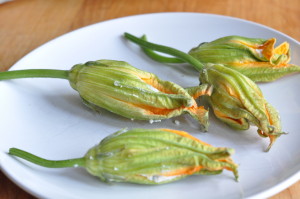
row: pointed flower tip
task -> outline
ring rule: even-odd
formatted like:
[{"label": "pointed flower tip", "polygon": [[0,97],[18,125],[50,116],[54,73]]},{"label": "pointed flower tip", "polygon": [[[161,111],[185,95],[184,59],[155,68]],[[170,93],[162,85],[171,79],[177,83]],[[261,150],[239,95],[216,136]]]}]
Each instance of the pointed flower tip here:
[{"label": "pointed flower tip", "polygon": [[201,131],[206,132],[208,131],[209,123],[209,111],[204,108],[203,106],[199,106],[195,104],[194,107],[186,109],[185,111],[190,114],[190,116],[194,118],[195,120],[199,121],[199,123],[201,126]]},{"label": "pointed flower tip", "polygon": [[235,164],[234,163],[234,168],[233,166],[232,170],[234,177],[235,181],[238,182],[239,180],[239,174],[238,169],[239,165]]},{"label": "pointed flower tip", "polygon": [[265,152],[269,152],[274,143],[275,143],[276,139],[275,137],[275,139],[270,137],[268,138],[270,138],[270,142],[268,146],[265,151]]},{"label": "pointed flower tip", "polygon": [[270,151],[271,148],[274,144],[278,137],[282,136],[280,135],[285,135],[289,133],[284,132],[280,132],[278,133],[273,133],[269,135],[268,136],[270,140],[270,142],[266,150],[266,152]]},{"label": "pointed flower tip", "polygon": [[232,148],[228,148],[227,150],[229,155],[233,155],[235,152],[236,151]]},{"label": "pointed flower tip", "polygon": [[235,181],[238,182],[239,182],[239,174],[237,172],[235,175]]},{"label": "pointed flower tip", "polygon": [[274,53],[277,54],[288,54],[290,49],[290,46],[288,42],[284,42],[282,43],[274,49]]}]

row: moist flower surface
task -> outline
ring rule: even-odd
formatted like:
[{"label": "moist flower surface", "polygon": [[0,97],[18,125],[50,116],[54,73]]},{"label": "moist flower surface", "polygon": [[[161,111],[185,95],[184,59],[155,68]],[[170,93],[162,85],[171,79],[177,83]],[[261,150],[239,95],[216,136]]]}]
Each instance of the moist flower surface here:
[{"label": "moist flower surface", "polygon": [[91,174],[98,177],[105,182],[126,182],[142,184],[160,184],[172,182],[186,177],[192,175],[212,175],[219,174],[224,170],[232,171],[236,179],[238,178],[237,164],[232,161],[231,156],[233,149],[221,147],[214,147],[192,136],[186,132],[168,129],[130,129],[132,130],[123,129],[103,139],[100,143],[89,150],[84,157],[75,159],[55,161],[43,159],[27,152],[14,148],[10,149],[9,154],[22,158],[39,165],[52,168],[75,167],[84,167]]}]

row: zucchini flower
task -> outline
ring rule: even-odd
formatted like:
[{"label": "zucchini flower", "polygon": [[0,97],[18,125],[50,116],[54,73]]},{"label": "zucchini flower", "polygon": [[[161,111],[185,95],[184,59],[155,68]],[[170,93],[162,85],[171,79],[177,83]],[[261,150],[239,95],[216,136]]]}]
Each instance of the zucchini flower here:
[{"label": "zucchini flower", "polygon": [[200,79],[201,83],[206,84],[213,85],[214,88],[211,95],[208,99],[212,107],[215,114],[219,119],[235,129],[244,130],[249,128],[251,123],[258,127],[258,134],[264,137],[269,137],[270,143],[267,150],[269,150],[277,138],[282,134],[284,134],[281,130],[281,125],[279,115],[275,108],[268,103],[264,97],[259,87],[255,83],[245,76],[235,70],[231,69],[220,64],[207,64],[200,74]]},{"label": "zucchini flower", "polygon": [[[97,111],[102,108],[117,114],[131,119],[144,120],[148,120],[152,121],[165,119],[181,115],[187,113],[200,122],[206,131],[208,124],[208,111],[202,107],[198,107],[196,102],[192,96],[184,89],[177,84],[159,79],[155,74],[140,70],[123,61],[105,60],[98,61],[92,61],[85,64],[78,64],[72,67],[70,71],[39,69],[13,71],[9,71],[0,73],[0,80],[29,77],[55,77],[68,79],[72,88],[77,91],[87,106]],[[204,86],[195,87],[195,93],[209,94],[201,91],[206,89]]]},{"label": "zucchini flower", "polygon": [[135,129],[129,130],[123,129],[103,139],[100,143],[89,150],[84,157],[74,159],[55,161],[47,160],[16,148],[10,148],[9,154],[25,159],[41,166],[52,168],[75,167],[84,167],[91,175],[99,177],[103,182],[126,182],[142,184],[160,184],[172,182],[187,177],[187,176],[201,174],[206,175],[219,174],[225,169],[233,172],[236,179],[238,178],[237,166],[232,160],[230,156],[233,152],[233,149],[217,147],[214,147],[192,136],[186,132],[168,129]]},{"label": "zucchini flower", "polygon": [[276,39],[274,38],[268,39],[250,38],[238,36],[228,36],[226,37],[220,38],[211,42],[206,42],[201,44],[197,47],[190,50],[189,54],[203,63],[207,63],[222,64],[227,67],[237,70],[254,81],[265,82],[272,81],[294,72],[300,72],[300,67],[289,63],[291,58],[289,45],[286,41],[275,48]]},{"label": "zucchini flower", "polygon": [[[147,54],[156,60],[163,58],[162,56],[158,59],[154,51],[165,53],[174,56],[177,60],[181,60],[190,64],[200,71],[200,80],[201,84],[212,87],[212,92],[209,98],[210,103],[217,117],[232,127],[245,130],[249,128],[250,124],[253,124],[258,127],[258,131],[259,135],[270,138],[270,143],[267,149],[268,151],[270,149],[276,139],[283,133],[281,130],[281,125],[278,112],[267,102],[258,86],[249,78],[237,71],[224,66],[220,64],[203,64],[190,55],[173,48],[148,42],[143,38],[138,38],[128,33],[125,33],[125,37],[131,41],[141,46],[147,50]],[[190,88],[188,88],[189,93]]]},{"label": "zucchini flower", "polygon": [[[194,48],[189,51],[189,54],[204,64],[212,63],[215,64],[222,64],[227,67],[234,69],[256,82],[270,82],[289,74],[293,73],[300,72],[300,67],[293,64],[288,64],[291,58],[289,45],[286,41],[275,48],[276,39],[272,38],[268,40],[256,38],[249,38],[237,36],[227,36],[211,42],[205,42]],[[150,57],[158,62],[167,63],[184,63],[184,60],[177,57],[168,57],[155,53],[153,50],[142,47],[143,51]],[[146,41],[146,35],[141,38]],[[198,70],[202,69],[196,68]]]}]

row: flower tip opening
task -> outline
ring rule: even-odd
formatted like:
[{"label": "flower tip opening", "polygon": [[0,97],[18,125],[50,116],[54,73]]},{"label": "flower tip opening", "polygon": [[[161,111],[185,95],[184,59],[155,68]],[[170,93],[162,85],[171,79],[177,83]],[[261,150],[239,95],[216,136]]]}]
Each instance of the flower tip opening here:
[{"label": "flower tip opening", "polygon": [[233,171],[234,173],[234,177],[236,182],[239,182],[239,175],[237,170]]},{"label": "flower tip opening", "polygon": [[273,135],[270,135],[268,136],[270,140],[270,144],[268,146],[266,150],[266,152],[269,152],[271,148],[279,136],[280,138],[281,135],[285,135],[289,133],[283,132],[281,132]]},{"label": "flower tip opening", "polygon": [[275,142],[278,136],[273,136],[271,135],[269,136],[270,142],[266,150],[265,151],[265,152],[269,152],[271,148]]}]

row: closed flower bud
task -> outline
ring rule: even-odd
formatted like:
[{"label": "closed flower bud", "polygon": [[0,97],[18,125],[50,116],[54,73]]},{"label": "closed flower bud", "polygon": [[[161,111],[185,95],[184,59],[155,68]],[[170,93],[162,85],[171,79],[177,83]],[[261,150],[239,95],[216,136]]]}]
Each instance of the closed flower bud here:
[{"label": "closed flower bud", "polygon": [[290,59],[290,51],[289,44],[285,42],[275,48],[276,39],[274,38],[268,39],[250,38],[238,36],[227,36],[213,41],[200,44],[199,46],[190,50],[189,54],[191,55],[203,63],[223,64],[227,67],[237,70],[254,81],[266,82],[275,80],[285,75],[295,72],[300,72],[300,67],[289,63]]},{"label": "closed flower bud", "polygon": [[266,101],[260,89],[255,83],[245,76],[234,70],[219,64],[212,64],[207,66],[200,74],[200,80],[202,83],[212,85],[214,88],[209,99],[211,105],[216,116],[221,120],[230,126],[241,130],[245,130],[249,128],[250,124],[255,124],[258,128],[258,133],[264,137],[270,137],[270,143],[268,151],[278,136],[279,137],[282,133],[280,120],[278,112]]},{"label": "closed flower bud", "polygon": [[[78,64],[74,66],[69,70],[37,69],[32,69],[0,72],[0,80],[23,78],[35,78],[39,77],[46,78],[60,78],[69,80],[70,85],[78,92],[86,105],[92,109],[97,111],[101,108],[131,119],[144,120],[161,120],[181,115],[187,113],[200,122],[205,132],[208,125],[208,112],[203,106],[198,107],[196,102],[192,96],[187,91],[177,84],[167,81],[162,80],[152,73],[140,70],[123,61],[105,60],[91,61],[84,64]],[[192,88],[193,96],[206,95],[208,94],[202,86]]]},{"label": "closed flower bud", "polygon": [[232,160],[230,156],[234,149],[214,147],[196,138],[185,132],[181,131],[166,129],[136,129],[128,130],[124,129],[105,138],[97,145],[89,150],[83,158],[58,161],[52,161],[43,159],[18,149],[12,148],[8,153],[28,160],[39,165],[53,168],[78,166],[85,167],[89,173],[100,178],[104,182],[126,182],[142,184],[161,184],[175,181],[194,174],[207,174],[205,175],[219,174],[225,169],[233,172],[237,180],[238,176],[237,166]]},{"label": "closed flower bud", "polygon": [[[285,134],[281,130],[281,124],[278,111],[267,102],[258,86],[249,78],[236,70],[232,69],[221,64],[206,63],[204,64],[194,57],[174,48],[153,43],[146,41],[145,37],[139,38],[125,32],[124,37],[139,45],[146,50],[146,54],[155,60],[168,63],[170,58],[164,60],[164,56],[158,55],[155,51],[167,54],[173,56],[171,59],[176,63],[185,62],[191,64],[196,70],[200,71],[200,81],[202,88],[208,88],[205,90],[210,90],[208,98],[215,114],[218,118],[228,124],[228,125],[237,129],[244,130],[248,129],[251,124],[257,125],[258,129],[257,133],[263,137],[269,137],[270,143],[267,149],[268,151],[277,138],[282,134]],[[260,41],[259,39],[252,39],[250,42],[244,39],[240,43],[235,45],[241,46],[245,43],[244,48],[251,46]],[[192,88],[187,88],[187,90],[192,96],[198,93]],[[281,50],[276,49],[276,55],[283,51],[287,47],[280,47]],[[227,46],[229,51],[235,47],[224,44],[222,45]],[[267,54],[268,50],[262,50],[262,54]],[[215,49],[211,49],[211,51],[218,50],[218,44]],[[236,51],[236,54],[242,54],[242,52]],[[217,56],[212,56],[212,60],[217,58]],[[229,57],[225,56],[224,59],[232,59]],[[273,61],[279,59],[278,55],[277,59],[272,58]],[[235,55],[233,50],[232,56]],[[206,44],[209,46],[214,44]],[[213,62],[211,60],[207,62]]]},{"label": "closed flower bud", "polygon": [[[156,75],[136,68],[123,61],[104,60],[89,62],[88,63],[75,65],[71,70],[69,74],[69,80],[72,87],[77,90],[84,101],[88,106],[96,110],[100,107],[104,108],[112,112],[128,118],[142,120],[159,120],[178,116],[184,113],[188,113],[194,118],[198,120],[206,130],[208,123],[208,112],[202,107],[198,107],[196,102],[185,89],[174,83],[167,81],[160,80]],[[195,87],[196,92],[201,93],[202,87]]]}]

